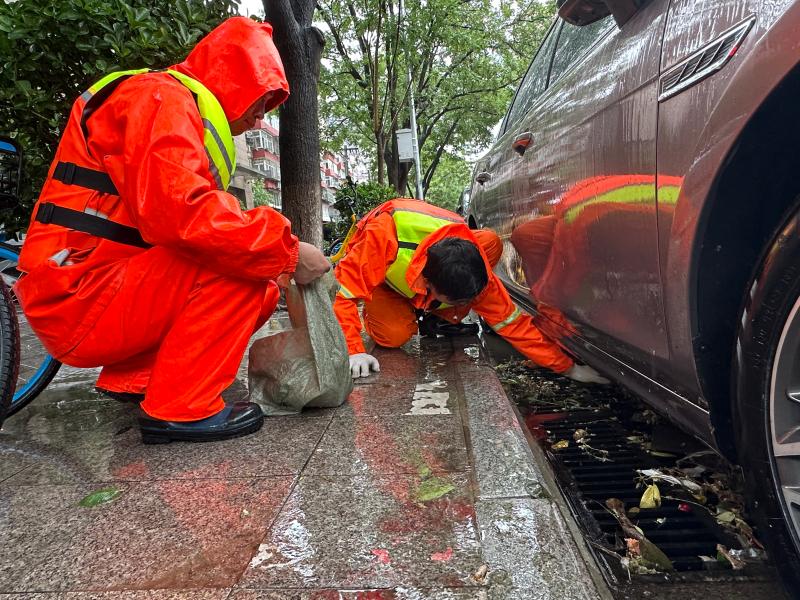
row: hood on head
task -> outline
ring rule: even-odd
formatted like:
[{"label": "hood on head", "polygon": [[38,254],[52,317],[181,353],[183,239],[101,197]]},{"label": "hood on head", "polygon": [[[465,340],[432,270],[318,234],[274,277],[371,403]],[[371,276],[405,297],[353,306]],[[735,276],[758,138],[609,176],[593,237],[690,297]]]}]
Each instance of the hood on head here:
[{"label": "hood on head", "polygon": [[224,22],[199,41],[183,62],[177,64],[173,68],[199,81],[211,91],[220,103],[229,122],[237,120],[258,99],[269,91],[277,92],[267,107],[268,112],[285,101],[289,93],[289,89],[281,59],[272,39],[272,28],[270,24],[257,22],[245,17],[232,17]]}]

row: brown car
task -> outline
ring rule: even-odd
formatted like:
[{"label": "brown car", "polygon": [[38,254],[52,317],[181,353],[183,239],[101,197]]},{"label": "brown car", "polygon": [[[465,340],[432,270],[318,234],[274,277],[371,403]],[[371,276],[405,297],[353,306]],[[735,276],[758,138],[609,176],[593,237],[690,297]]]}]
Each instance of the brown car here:
[{"label": "brown car", "polygon": [[494,228],[506,243],[498,272],[516,299],[537,315],[542,328],[585,361],[636,392],[683,427],[744,466],[750,485],[753,512],[792,594],[800,587],[800,196],[800,3],[787,0],[718,1],[682,0],[566,0],[524,77],[492,149],[476,166],[468,217],[472,226]]}]

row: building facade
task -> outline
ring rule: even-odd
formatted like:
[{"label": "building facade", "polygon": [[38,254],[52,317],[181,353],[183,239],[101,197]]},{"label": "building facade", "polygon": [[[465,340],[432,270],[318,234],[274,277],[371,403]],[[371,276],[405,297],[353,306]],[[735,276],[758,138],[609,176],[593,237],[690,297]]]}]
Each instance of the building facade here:
[{"label": "building facade", "polygon": [[[244,134],[252,169],[257,172],[262,180],[264,189],[267,195],[266,203],[279,211],[282,207],[279,138],[279,125],[278,116],[271,114],[256,123],[255,128]],[[329,222],[337,218],[338,212],[333,208],[336,192],[345,176],[344,161],[339,155],[326,151],[321,155],[320,166],[322,210],[322,222]],[[255,197],[255,203],[260,201]]]}]

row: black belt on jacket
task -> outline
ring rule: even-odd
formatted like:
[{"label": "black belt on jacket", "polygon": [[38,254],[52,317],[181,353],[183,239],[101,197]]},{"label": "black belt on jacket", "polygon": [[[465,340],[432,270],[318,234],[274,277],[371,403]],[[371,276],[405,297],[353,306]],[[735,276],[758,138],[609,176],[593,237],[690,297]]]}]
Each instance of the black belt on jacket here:
[{"label": "black belt on jacket", "polygon": [[[152,245],[144,241],[138,229],[117,223],[106,218],[45,202],[39,204],[35,219],[42,224],[54,224],[119,243],[149,249]],[[107,173],[83,167],[67,162],[59,162],[53,172],[53,178],[67,185],[75,185],[108,194],[119,195],[113,182]]]},{"label": "black belt on jacket", "polygon": [[102,238],[117,242],[142,248],[150,248],[152,245],[144,241],[139,232],[136,228],[124,225],[87,213],[63,207],[50,203],[39,203],[35,219],[39,222],[45,224],[54,224]]}]

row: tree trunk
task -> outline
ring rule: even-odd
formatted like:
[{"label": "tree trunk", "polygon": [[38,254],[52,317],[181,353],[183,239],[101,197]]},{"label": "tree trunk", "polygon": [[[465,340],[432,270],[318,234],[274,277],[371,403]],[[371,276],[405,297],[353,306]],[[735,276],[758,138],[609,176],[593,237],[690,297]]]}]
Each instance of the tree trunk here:
[{"label": "tree trunk", "polygon": [[280,134],[279,139],[281,174],[282,212],[292,223],[292,232],[302,240],[321,248],[323,240],[320,176],[320,150],[318,120],[318,87],[321,54],[325,43],[322,33],[311,25],[315,4],[314,0],[264,0],[266,19],[274,27],[274,39],[284,65],[290,89],[289,99],[280,107]]},{"label": "tree trunk", "polygon": [[377,149],[376,153],[377,167],[377,177],[379,185],[384,185],[385,181],[385,166],[383,150],[385,143],[383,131],[376,132],[376,143]]}]

